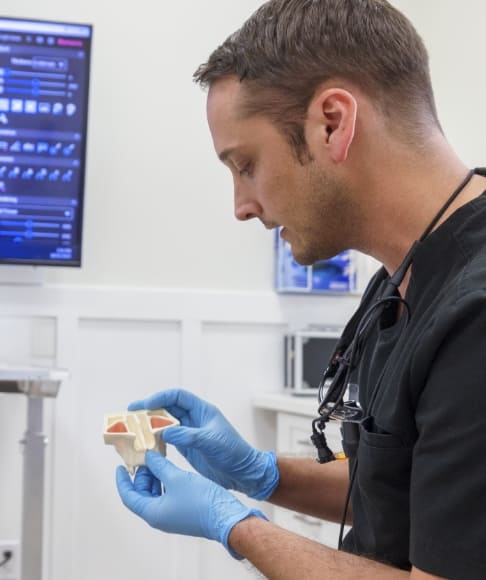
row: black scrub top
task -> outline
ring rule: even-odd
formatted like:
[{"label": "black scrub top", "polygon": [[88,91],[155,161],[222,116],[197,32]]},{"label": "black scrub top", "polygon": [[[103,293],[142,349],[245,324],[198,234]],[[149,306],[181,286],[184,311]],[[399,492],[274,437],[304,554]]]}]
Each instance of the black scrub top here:
[{"label": "black scrub top", "polygon": [[[356,457],[358,462],[352,495],[353,527],[344,540],[343,549],[405,569],[413,565],[427,572],[448,578],[464,580],[486,579],[486,193],[460,208],[422,243],[413,262],[411,278],[406,298],[411,310],[410,322],[403,315],[398,319],[393,307],[386,309],[365,346],[359,374],[360,402],[366,416],[360,426],[360,439]],[[375,387],[376,399],[372,402]]]}]

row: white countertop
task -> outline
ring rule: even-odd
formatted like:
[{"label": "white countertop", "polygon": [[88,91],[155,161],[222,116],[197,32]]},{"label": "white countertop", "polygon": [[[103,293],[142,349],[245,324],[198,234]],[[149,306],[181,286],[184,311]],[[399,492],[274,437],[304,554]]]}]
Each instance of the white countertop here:
[{"label": "white countertop", "polygon": [[283,393],[264,393],[253,397],[252,402],[253,406],[260,409],[264,409],[279,412],[284,412],[313,417],[318,417],[317,407],[318,409],[317,394],[311,396],[307,395],[303,396],[291,395]]},{"label": "white countertop", "polygon": [[37,367],[12,366],[4,364],[0,364],[0,381],[61,381],[67,379],[69,375],[68,371],[64,369]]},{"label": "white countertop", "polygon": [[5,393],[23,393],[30,396],[37,397],[56,397],[60,386],[61,382],[69,377],[68,371],[64,369],[59,369],[39,367],[18,367],[0,364],[0,392]]}]

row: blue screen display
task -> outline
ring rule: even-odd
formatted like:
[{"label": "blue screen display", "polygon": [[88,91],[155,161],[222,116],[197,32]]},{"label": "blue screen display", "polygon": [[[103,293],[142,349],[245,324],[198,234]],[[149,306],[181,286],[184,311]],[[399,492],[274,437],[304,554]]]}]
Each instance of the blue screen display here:
[{"label": "blue screen display", "polygon": [[15,264],[81,266],[82,231],[90,57],[92,30],[91,25],[6,18],[0,18],[0,262]]}]

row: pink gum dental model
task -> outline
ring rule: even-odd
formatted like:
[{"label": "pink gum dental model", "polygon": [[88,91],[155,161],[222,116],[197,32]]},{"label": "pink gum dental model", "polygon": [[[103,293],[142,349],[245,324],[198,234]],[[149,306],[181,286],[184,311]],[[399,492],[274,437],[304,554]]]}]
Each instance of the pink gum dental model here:
[{"label": "pink gum dental model", "polygon": [[149,450],[155,450],[165,456],[166,446],[160,435],[161,431],[168,427],[179,424],[179,421],[164,409],[149,411],[145,410],[113,414],[105,416],[103,437],[105,444],[114,445],[117,451],[123,459],[129,472],[133,475],[136,467],[145,464],[145,453]]}]

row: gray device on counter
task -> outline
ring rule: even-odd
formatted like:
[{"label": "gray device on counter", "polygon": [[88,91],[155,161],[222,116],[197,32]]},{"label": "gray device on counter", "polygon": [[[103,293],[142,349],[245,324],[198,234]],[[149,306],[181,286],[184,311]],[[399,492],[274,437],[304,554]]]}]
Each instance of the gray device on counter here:
[{"label": "gray device on counter", "polygon": [[285,379],[285,389],[289,394],[298,395],[317,395],[319,383],[343,329],[336,327],[328,327],[317,330],[313,329],[307,329],[294,332],[284,337]]}]

